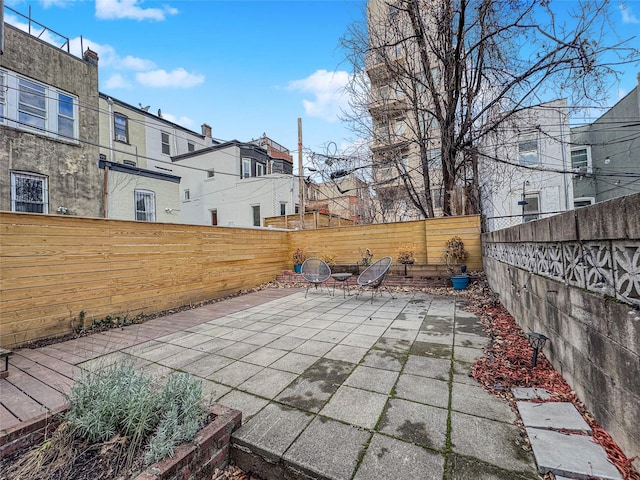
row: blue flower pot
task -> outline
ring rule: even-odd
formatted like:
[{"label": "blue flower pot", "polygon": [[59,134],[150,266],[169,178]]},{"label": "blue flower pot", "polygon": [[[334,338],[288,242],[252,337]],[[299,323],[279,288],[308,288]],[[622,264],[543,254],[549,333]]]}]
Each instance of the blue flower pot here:
[{"label": "blue flower pot", "polygon": [[300,264],[295,264],[294,267],[294,272],[298,274],[302,273],[301,272],[302,265]]},{"label": "blue flower pot", "polygon": [[469,275],[465,274],[461,274],[463,275],[456,275],[451,277],[452,282],[454,290],[462,290],[467,288],[469,283]]}]

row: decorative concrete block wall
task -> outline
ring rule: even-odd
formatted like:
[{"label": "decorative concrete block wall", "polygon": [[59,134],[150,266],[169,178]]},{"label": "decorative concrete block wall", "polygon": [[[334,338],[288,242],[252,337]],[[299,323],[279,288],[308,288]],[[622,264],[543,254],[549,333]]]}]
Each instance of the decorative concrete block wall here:
[{"label": "decorative concrete block wall", "polygon": [[636,194],[583,208],[552,217],[483,235],[483,263],[490,285],[500,296],[501,301],[516,319],[525,332],[532,331],[542,333],[551,339],[543,352],[572,387],[601,425],[608,430],[629,457],[640,456],[640,431],[637,423],[640,416],[640,195]]}]

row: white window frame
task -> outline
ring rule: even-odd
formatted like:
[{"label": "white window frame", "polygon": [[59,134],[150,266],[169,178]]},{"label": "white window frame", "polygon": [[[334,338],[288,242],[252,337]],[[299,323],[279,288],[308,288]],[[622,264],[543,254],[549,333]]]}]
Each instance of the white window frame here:
[{"label": "white window frame", "polygon": [[[251,205],[252,211],[252,222],[253,226],[257,226],[257,227],[261,226],[261,212],[260,205],[258,204],[256,205]],[[256,225],[256,212],[257,211],[258,216],[257,220],[258,222]]]},{"label": "white window frame", "polygon": [[[0,69],[0,123],[21,130],[31,131],[41,135],[58,139],[67,142],[77,144],[79,139],[78,110],[78,97],[70,93],[9,70]],[[37,120],[32,124],[28,123],[29,118]]]},{"label": "white window frame", "polygon": [[[527,166],[540,164],[540,149],[539,140],[537,134],[530,134],[524,135],[519,139],[517,146],[518,150],[518,157],[519,165]],[[535,148],[530,148],[534,145],[535,143]]]},{"label": "white window frame", "polygon": [[252,160],[253,159],[249,158],[244,157],[246,158],[242,158],[242,165],[241,178],[250,178],[251,176],[251,170]]},{"label": "white window frame", "polygon": [[207,170],[207,177],[208,179],[215,178],[215,169],[212,168]]},{"label": "white window frame", "polygon": [[[114,139],[119,142],[128,143],[128,117],[123,114],[118,112],[114,112],[114,116],[113,120],[114,124]],[[119,127],[118,123],[118,119],[121,119],[125,122]]]},{"label": "white window frame", "polygon": [[187,151],[190,152],[194,152],[195,150],[195,143],[188,141],[187,142]]},{"label": "white window frame", "polygon": [[[11,176],[10,180],[11,184],[11,211],[17,212],[36,213],[49,213],[48,182],[48,177],[42,175],[26,172],[14,171],[16,172],[11,172]],[[20,179],[29,180],[33,180],[41,182],[41,201],[25,200],[19,201],[18,197],[19,181]],[[18,204],[23,204],[42,205],[42,211],[38,211],[18,209]]]},{"label": "white window frame", "polygon": [[183,194],[183,200],[185,201],[189,201],[191,200],[190,193],[190,189],[184,189]]},{"label": "white window frame", "polygon": [[[155,194],[153,191],[140,189],[136,189],[134,192],[134,215],[136,221],[156,222],[156,209]],[[146,209],[142,210],[138,210],[138,201],[148,198],[152,201],[148,202],[145,201],[145,207],[149,206],[150,207],[148,211]],[[146,218],[139,218],[143,216]]]},{"label": "white window frame", "polygon": [[287,202],[280,202],[280,215],[283,216],[287,214]]},{"label": "white window frame", "polygon": [[266,166],[263,164],[259,162],[256,162],[256,177],[262,176],[266,175]]},{"label": "white window frame", "polygon": [[[591,148],[590,146],[580,146],[571,148],[571,167],[574,172],[578,174],[592,173],[593,169],[592,167]],[[574,165],[574,152],[585,151],[586,155],[586,160],[585,165],[581,165],[577,166]]]},{"label": "white window frame", "polygon": [[578,197],[573,199],[574,207],[574,209],[583,207],[588,206],[588,205],[582,205],[576,206],[576,203],[580,203],[589,202],[589,205],[591,205],[595,204],[595,197]]}]

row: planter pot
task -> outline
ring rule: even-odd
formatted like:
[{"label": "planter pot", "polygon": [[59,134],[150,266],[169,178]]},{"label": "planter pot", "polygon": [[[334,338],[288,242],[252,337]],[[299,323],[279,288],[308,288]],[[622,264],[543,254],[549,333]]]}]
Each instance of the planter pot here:
[{"label": "planter pot", "polygon": [[302,265],[301,264],[298,264],[294,265],[294,272],[298,274],[302,273],[301,272]]},{"label": "planter pot", "polygon": [[454,290],[462,290],[467,288],[469,283],[469,276],[465,274],[461,274],[463,275],[456,275],[451,277],[451,279],[453,286]]}]

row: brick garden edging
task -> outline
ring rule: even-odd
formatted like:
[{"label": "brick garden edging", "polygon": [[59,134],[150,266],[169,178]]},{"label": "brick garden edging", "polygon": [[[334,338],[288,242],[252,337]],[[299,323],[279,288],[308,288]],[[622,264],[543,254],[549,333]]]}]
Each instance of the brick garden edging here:
[{"label": "brick garden edging", "polygon": [[[180,445],[176,450],[173,457],[169,457],[147,467],[145,471],[137,476],[135,480],[162,480],[201,479],[210,477],[215,469],[225,467],[229,461],[231,433],[241,425],[242,414],[239,410],[231,409],[219,404],[213,404],[210,411],[214,419],[199,431],[191,443]],[[62,414],[68,409],[64,407],[40,416],[29,422],[2,432],[0,436],[0,458],[11,453],[20,448],[37,443],[56,429],[60,422]]]}]

